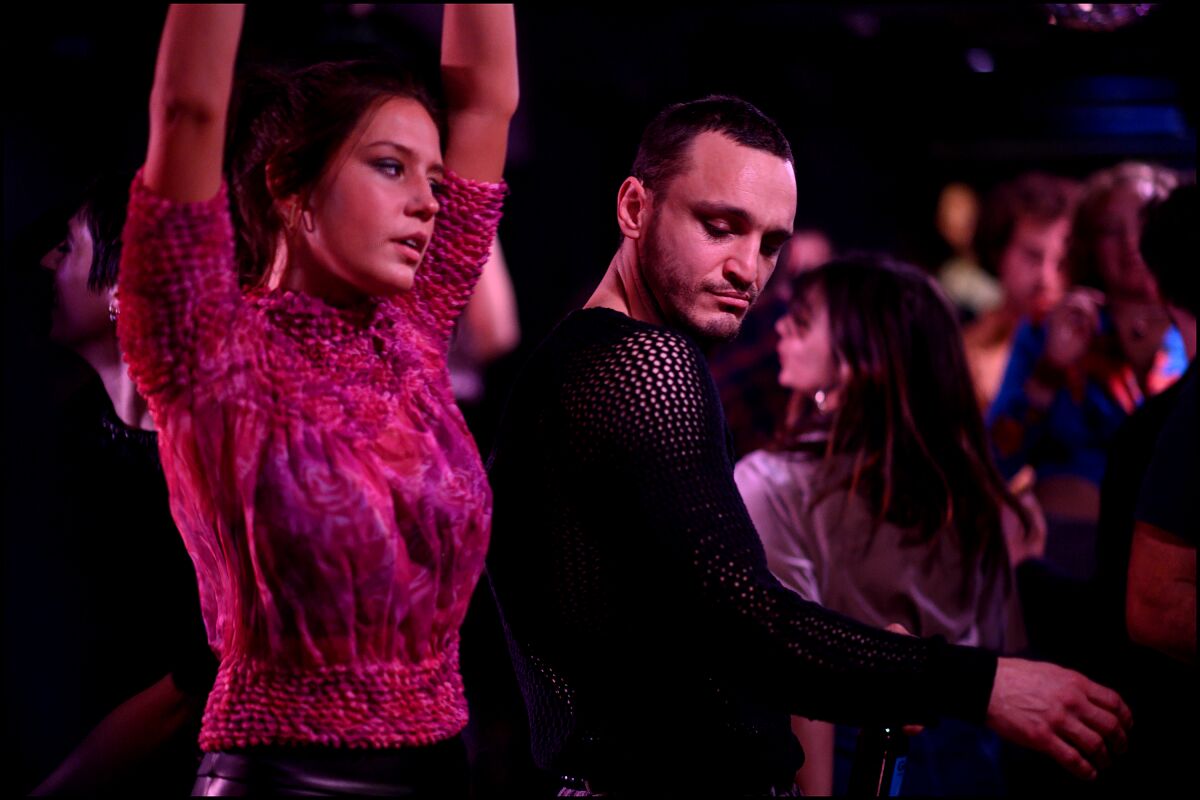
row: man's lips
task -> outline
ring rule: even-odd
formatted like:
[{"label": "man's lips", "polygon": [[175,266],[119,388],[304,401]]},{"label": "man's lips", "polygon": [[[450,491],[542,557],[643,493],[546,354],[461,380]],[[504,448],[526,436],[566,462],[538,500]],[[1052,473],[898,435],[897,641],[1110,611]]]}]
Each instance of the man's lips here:
[{"label": "man's lips", "polygon": [[732,306],[741,310],[745,310],[749,308],[752,298],[748,295],[734,292],[730,293],[722,292],[713,292],[714,296],[717,297],[719,302],[726,305]]}]

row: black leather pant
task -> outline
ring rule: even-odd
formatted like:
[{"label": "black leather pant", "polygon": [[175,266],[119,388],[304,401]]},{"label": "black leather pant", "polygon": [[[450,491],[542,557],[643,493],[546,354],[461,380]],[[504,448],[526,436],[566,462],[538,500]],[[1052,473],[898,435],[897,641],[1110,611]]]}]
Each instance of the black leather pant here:
[{"label": "black leather pant", "polygon": [[410,798],[466,798],[468,793],[467,767],[465,749],[459,737],[432,745],[388,750],[371,750],[318,747],[263,747],[207,753],[200,764],[192,796],[228,796],[271,795],[324,797],[344,795],[387,796]]}]

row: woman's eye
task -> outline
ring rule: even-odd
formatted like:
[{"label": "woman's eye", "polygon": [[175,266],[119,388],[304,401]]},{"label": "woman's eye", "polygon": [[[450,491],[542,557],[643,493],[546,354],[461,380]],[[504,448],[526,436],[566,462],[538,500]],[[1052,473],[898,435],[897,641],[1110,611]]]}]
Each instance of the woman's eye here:
[{"label": "woman's eye", "polygon": [[396,161],[390,160],[382,160],[374,162],[374,166],[377,170],[390,177],[399,177],[403,172],[403,165]]},{"label": "woman's eye", "polygon": [[58,243],[55,249],[59,253],[63,255],[67,255],[71,252],[71,248],[70,244],[69,239],[64,239]]},{"label": "woman's eye", "polygon": [[431,180],[429,181],[432,192],[436,196],[441,196],[445,191],[445,184],[439,180]]}]

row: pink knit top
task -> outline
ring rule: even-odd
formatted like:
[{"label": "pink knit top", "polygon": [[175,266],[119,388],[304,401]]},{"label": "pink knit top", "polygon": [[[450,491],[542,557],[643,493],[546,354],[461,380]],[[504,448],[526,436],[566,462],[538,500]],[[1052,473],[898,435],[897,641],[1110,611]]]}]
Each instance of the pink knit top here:
[{"label": "pink knit top", "polygon": [[148,400],[157,426],[173,514],[196,568],[205,625],[221,666],[203,718],[200,743],[203,750],[287,744],[382,748],[433,743],[458,733],[467,720],[458,660],[458,631],[483,564],[490,529],[491,495],[476,447],[452,396],[446,362],[450,332],[481,272],[497,228],[505,187],[448,176],[432,240],[409,293],[347,309],[333,308],[315,297],[286,291],[240,291],[235,275],[233,235],[226,189],[205,203],[174,203],[149,192],[138,175],[133,184],[120,273],[120,337],[135,383]]}]

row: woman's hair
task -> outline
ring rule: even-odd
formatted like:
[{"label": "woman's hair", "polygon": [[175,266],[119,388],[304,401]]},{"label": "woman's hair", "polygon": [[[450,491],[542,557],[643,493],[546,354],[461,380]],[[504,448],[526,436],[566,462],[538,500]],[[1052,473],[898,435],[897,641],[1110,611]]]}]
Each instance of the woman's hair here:
[{"label": "woman's hair", "polygon": [[321,63],[289,73],[263,69],[241,82],[233,106],[226,150],[231,201],[237,239],[237,264],[244,283],[261,283],[274,259],[276,248],[285,224],[276,203],[277,198],[307,194],[319,180],[344,142],[366,116],[387,100],[396,97],[416,100],[431,116],[444,136],[443,120],[430,95],[406,71],[383,61],[345,61]]},{"label": "woman's hair", "polygon": [[[951,525],[958,531],[964,552],[974,553],[1002,545],[1000,507],[1008,505],[1028,529],[1029,516],[1010,492],[994,464],[966,362],[959,325],[948,301],[928,275],[916,268],[881,256],[855,255],[830,262],[795,278],[791,314],[821,294],[827,307],[835,363],[849,373],[826,441],[826,457],[850,456],[854,468],[842,487],[864,498],[877,521],[915,529],[924,541],[944,526]],[[815,423],[811,416],[794,423],[779,438],[785,448]]]},{"label": "woman's hair", "polygon": [[88,290],[100,292],[116,285],[121,251],[121,237],[126,217],[132,173],[112,172],[103,174],[91,182],[83,193],[76,213],[87,227],[93,243],[93,257],[87,281]]},{"label": "woman's hair", "polygon": [[1148,205],[1165,199],[1180,181],[1177,171],[1162,166],[1130,161],[1096,172],[1087,179],[1075,213],[1065,264],[1067,273],[1072,283],[1105,290],[1097,254],[1097,243],[1103,230],[1106,210],[1110,199],[1120,190],[1132,190],[1141,198],[1143,214]]}]

